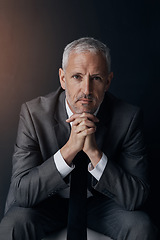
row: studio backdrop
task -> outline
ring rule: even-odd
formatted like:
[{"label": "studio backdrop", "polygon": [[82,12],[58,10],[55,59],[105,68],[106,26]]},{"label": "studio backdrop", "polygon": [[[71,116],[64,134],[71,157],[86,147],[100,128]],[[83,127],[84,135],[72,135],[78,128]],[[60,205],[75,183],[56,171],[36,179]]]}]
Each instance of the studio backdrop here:
[{"label": "studio backdrop", "polygon": [[114,78],[111,85],[110,91],[117,96],[129,102],[142,108],[144,115],[144,131],[149,154],[151,178],[151,193],[148,201],[146,205],[147,210],[157,225],[160,225],[159,220],[159,196],[158,185],[159,181],[160,139],[160,109],[159,105],[160,73],[160,32],[159,1],[139,0],[130,1],[126,0],[121,1],[117,0],[51,0],[0,0],[0,220],[3,216],[4,206],[10,182],[12,163],[12,156],[14,144],[16,140],[16,135],[20,109],[22,103],[38,96],[47,94],[52,91],[56,90],[59,85],[58,70],[61,65],[61,61],[63,50],[66,44],[80,37],[89,36],[96,38],[107,44],[111,51],[112,63],[112,70],[114,73]]}]

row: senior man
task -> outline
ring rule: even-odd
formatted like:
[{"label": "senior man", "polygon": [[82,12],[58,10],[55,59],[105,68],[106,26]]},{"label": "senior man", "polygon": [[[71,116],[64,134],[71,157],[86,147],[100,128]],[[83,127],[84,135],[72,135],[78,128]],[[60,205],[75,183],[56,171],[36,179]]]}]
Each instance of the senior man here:
[{"label": "senior man", "polygon": [[149,188],[147,173],[147,158],[142,129],[142,115],[140,109],[114,97],[108,90],[112,79],[110,55],[108,47],[101,42],[92,38],[81,38],[67,45],[63,54],[62,68],[58,69],[61,87],[55,92],[43,97],[39,97],[22,105],[17,138],[13,160],[13,170],[11,184],[6,205],[6,212],[0,226],[0,232],[1,240],[37,240],[58,229],[68,226],[67,240],[81,240],[86,239],[86,227],[118,240],[156,240],[156,231],[147,214],[139,210],[148,196]]}]

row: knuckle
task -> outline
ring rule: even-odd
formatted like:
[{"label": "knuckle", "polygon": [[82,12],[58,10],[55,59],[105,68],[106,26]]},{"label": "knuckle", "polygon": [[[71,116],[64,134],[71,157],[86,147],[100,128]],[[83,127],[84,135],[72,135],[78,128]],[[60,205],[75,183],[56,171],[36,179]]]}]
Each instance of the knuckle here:
[{"label": "knuckle", "polygon": [[85,126],[87,124],[87,120],[85,119],[82,121]]},{"label": "knuckle", "polygon": [[81,114],[81,117],[85,117],[86,115],[85,111],[84,113]]}]

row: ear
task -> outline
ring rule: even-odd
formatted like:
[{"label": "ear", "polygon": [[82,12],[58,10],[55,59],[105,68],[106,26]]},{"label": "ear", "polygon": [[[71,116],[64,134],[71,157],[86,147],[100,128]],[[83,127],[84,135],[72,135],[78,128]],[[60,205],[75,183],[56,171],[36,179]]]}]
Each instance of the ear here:
[{"label": "ear", "polygon": [[105,91],[107,91],[109,89],[111,82],[113,78],[113,72],[111,72],[108,74],[106,87]]},{"label": "ear", "polygon": [[62,68],[60,68],[59,71],[59,77],[61,86],[65,91],[65,74]]}]

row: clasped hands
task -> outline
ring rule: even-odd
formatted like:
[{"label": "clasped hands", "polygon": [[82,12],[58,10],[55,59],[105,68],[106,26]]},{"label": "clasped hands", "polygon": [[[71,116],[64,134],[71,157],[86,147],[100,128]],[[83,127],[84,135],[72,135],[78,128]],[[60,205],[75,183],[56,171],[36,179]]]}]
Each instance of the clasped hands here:
[{"label": "clasped hands", "polygon": [[69,139],[65,145],[60,150],[63,157],[67,164],[70,165],[72,162],[77,153],[82,150],[83,151],[88,155],[93,166],[94,168],[100,160],[102,156],[102,152],[99,150],[97,146],[95,137],[96,127],[95,123],[99,122],[98,118],[92,114],[88,113],[84,113],[80,114],[73,114],[70,118],[65,121],[72,124],[72,126],[71,133]]}]

